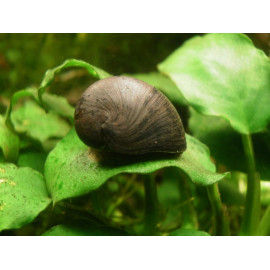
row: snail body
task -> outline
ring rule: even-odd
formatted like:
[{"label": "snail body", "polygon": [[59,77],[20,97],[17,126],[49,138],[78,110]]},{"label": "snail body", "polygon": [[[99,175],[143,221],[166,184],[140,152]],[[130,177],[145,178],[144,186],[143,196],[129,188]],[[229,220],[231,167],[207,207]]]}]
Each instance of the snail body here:
[{"label": "snail body", "polygon": [[107,148],[113,152],[131,155],[159,152],[170,153],[182,153],[186,148],[185,132],[179,115],[176,110],[167,97],[150,85],[137,79],[123,76],[116,76],[100,80],[91,85],[82,95],[76,106],[75,113],[75,128],[78,135],[85,144],[96,149]]}]

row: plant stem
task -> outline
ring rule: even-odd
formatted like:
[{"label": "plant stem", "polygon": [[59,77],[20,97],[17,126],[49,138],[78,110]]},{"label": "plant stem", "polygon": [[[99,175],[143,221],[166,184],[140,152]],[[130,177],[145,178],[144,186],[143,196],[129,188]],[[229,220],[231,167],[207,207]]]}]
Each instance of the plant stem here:
[{"label": "plant stem", "polygon": [[270,205],[269,205],[266,210],[260,223],[257,231],[256,235],[261,236],[269,236],[270,234]]},{"label": "plant stem", "polygon": [[225,213],[225,209],[222,208],[222,205],[219,191],[217,182],[215,184],[207,186],[207,190],[209,199],[214,213],[215,221],[215,230],[214,234],[216,235],[223,236],[230,235],[230,231],[229,224],[227,216],[227,213]]},{"label": "plant stem", "polygon": [[259,223],[261,207],[260,202],[260,179],[256,176],[255,163],[254,154],[251,135],[246,135],[242,134],[242,140],[246,159],[247,167],[247,189],[244,214],[240,235],[255,235]]},{"label": "plant stem", "polygon": [[157,224],[159,217],[159,207],[157,195],[157,191],[155,178],[153,174],[148,174],[150,175],[144,175],[144,180],[145,200],[145,218],[144,222],[145,222],[144,234],[149,235],[154,235],[156,234]]}]

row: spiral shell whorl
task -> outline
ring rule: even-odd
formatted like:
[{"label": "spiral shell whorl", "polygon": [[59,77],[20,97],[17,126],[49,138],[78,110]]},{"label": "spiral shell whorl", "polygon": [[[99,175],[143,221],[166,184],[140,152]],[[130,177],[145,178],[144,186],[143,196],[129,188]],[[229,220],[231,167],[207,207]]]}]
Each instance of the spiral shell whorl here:
[{"label": "spiral shell whorl", "polygon": [[118,77],[112,77],[98,81],[89,87],[83,94],[76,107],[75,114],[75,127],[78,134],[84,143],[95,148],[100,148],[105,145],[114,152],[126,154],[141,154],[153,152],[182,153],[186,148],[186,144],[184,130],[181,120],[176,110],[167,98],[161,93],[151,86],[139,80],[127,77],[122,76]]}]

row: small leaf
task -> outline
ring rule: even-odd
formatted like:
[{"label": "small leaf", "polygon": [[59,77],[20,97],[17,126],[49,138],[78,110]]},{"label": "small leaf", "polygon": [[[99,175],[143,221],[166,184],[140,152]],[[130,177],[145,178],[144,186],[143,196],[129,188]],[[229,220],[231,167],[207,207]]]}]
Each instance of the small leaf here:
[{"label": "small leaf", "polygon": [[2,150],[6,161],[14,162],[17,160],[19,152],[19,138],[15,133],[8,129],[6,125],[5,126],[5,121],[3,117],[0,114],[0,147]]},{"label": "small leaf", "polygon": [[219,174],[215,173],[215,165],[211,162],[208,148],[191,136],[187,135],[187,149],[181,157],[167,154],[160,154],[129,156],[105,152],[95,152],[82,143],[73,128],[64,139],[60,141],[54,149],[50,153],[46,161],[44,171],[48,189],[53,199],[54,203],[60,200],[85,194],[98,188],[112,176],[122,173],[139,173],[144,174],[151,173],[165,167],[177,167],[184,171],[191,179],[194,183],[205,185],[210,185],[224,178],[229,173]]},{"label": "small leaf", "polygon": [[85,68],[91,76],[97,79],[102,79],[108,77],[112,76],[111,75],[101,69],[94,66],[84,61],[80,60],[72,59],[68,59],[62,64],[52,69],[47,70],[44,76],[40,86],[38,90],[38,94],[41,105],[43,102],[42,97],[47,87],[52,84],[53,81],[56,74],[57,73],[66,68],[74,67],[77,68]]},{"label": "small leaf", "polygon": [[[47,149],[47,143],[49,139],[54,138],[61,138],[65,136],[70,129],[70,127],[67,122],[60,118],[59,116],[52,112],[46,113],[36,102],[29,100],[22,106],[16,110],[13,111],[11,116],[15,130],[19,133],[24,134],[28,137],[38,142],[42,145],[45,150],[50,150],[51,148]],[[51,146],[53,147],[55,143]]]},{"label": "small leaf", "polygon": [[108,227],[99,226],[91,224],[86,227],[87,226],[71,225],[57,225],[53,227],[42,235],[46,236],[122,236],[126,235],[126,233],[120,230],[114,228]]},{"label": "small leaf", "polygon": [[270,120],[269,99],[270,101],[270,62],[268,57],[261,51],[255,48],[251,41],[247,36],[240,34],[209,34],[202,37],[195,37],[188,41],[181,47],[174,52],[163,62],[159,66],[159,70],[170,76],[179,88],[190,105],[200,113],[210,115],[221,116],[230,121],[233,128],[237,131],[243,134],[248,134],[263,131],[266,127]]},{"label": "small leaf", "polygon": [[26,224],[30,223],[34,218],[50,204],[51,200],[48,196],[44,178],[41,174],[29,168],[17,168],[14,164],[6,163],[0,163],[0,231],[7,229],[14,229],[19,228]]},{"label": "small leaf", "polygon": [[169,98],[171,102],[175,104],[180,106],[187,105],[187,103],[185,99],[180,91],[172,80],[168,77],[158,72],[152,72],[150,73],[144,73],[132,74],[126,75],[136,78],[145,82],[153,86],[158,89]]},{"label": "small leaf", "polygon": [[170,236],[211,236],[207,233],[202,231],[200,231],[189,229],[178,229],[176,230],[172,232],[171,232]]}]

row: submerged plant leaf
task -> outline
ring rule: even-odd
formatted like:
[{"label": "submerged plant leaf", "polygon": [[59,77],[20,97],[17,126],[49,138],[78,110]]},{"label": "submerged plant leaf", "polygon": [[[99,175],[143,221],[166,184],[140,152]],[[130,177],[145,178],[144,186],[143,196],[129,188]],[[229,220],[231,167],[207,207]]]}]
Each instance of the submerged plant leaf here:
[{"label": "submerged plant leaf", "polygon": [[68,59],[62,64],[52,69],[47,70],[44,76],[40,86],[38,90],[38,94],[39,98],[41,104],[43,104],[43,95],[47,87],[52,84],[53,81],[56,74],[57,73],[64,69],[69,68],[85,68],[91,76],[97,79],[101,79],[106,78],[112,76],[106,72],[105,71],[86,62],[81,60],[73,59]]},{"label": "submerged plant leaf", "polygon": [[65,136],[70,129],[70,127],[66,121],[61,118],[56,114],[52,112],[46,113],[36,102],[29,100],[22,106],[16,110],[13,111],[11,116],[14,127],[16,132],[25,134],[28,137],[38,142],[42,145],[44,149],[48,150],[46,144],[50,138],[61,138]]},{"label": "submerged plant leaf", "polygon": [[230,121],[233,128],[243,134],[248,134],[263,131],[266,127],[270,120],[270,111],[269,107],[270,93],[270,61],[263,51],[256,49],[249,38],[242,34],[209,34],[202,37],[195,37],[188,41],[181,47],[174,52],[163,62],[159,66],[159,70],[170,76],[179,88],[190,105],[195,108],[198,112],[209,115],[221,116]]},{"label": "submerged plant leaf", "polygon": [[193,182],[203,185],[210,185],[224,178],[229,173],[220,174],[216,173],[215,165],[211,162],[208,148],[191,136],[187,135],[187,149],[181,157],[176,155],[162,154],[127,156],[113,153],[93,151],[81,142],[73,128],[65,138],[60,141],[54,149],[50,152],[46,161],[44,171],[48,189],[53,199],[54,203],[60,200],[85,194],[98,188],[112,176],[122,173],[139,173],[144,174],[151,173],[165,167],[178,167],[191,178]]},{"label": "submerged plant leaf", "polygon": [[17,160],[19,152],[19,138],[15,133],[8,129],[5,123],[4,116],[3,118],[0,114],[0,149],[2,149],[4,156],[7,161],[14,162]]},{"label": "submerged plant leaf", "polygon": [[26,224],[30,223],[34,218],[50,204],[51,200],[48,195],[45,183],[44,178],[40,173],[29,168],[17,168],[14,164],[6,163],[0,163],[0,231],[7,229],[12,229],[19,228]]}]

